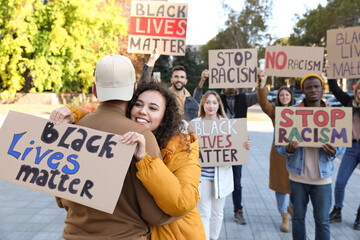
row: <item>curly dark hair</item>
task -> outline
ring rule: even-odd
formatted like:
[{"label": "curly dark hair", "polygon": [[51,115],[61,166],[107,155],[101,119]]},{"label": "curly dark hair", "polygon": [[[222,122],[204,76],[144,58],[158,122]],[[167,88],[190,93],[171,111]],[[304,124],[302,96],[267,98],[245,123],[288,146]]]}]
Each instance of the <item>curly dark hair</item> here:
[{"label": "curly dark hair", "polygon": [[160,83],[154,82],[143,82],[138,85],[137,91],[136,89],[133,97],[130,101],[127,108],[126,115],[129,119],[130,117],[131,111],[140,94],[146,91],[152,90],[153,91],[158,91],[165,98],[166,104],[164,116],[159,126],[153,133],[155,136],[160,149],[163,149],[166,145],[170,138],[182,128],[184,127],[184,123],[182,122],[183,116],[179,113],[179,109],[177,104],[177,100],[174,94],[164,85]]},{"label": "curly dark hair", "polygon": [[277,94],[275,106],[283,106],[280,101],[279,98],[280,92],[283,90],[285,90],[289,92],[291,96],[291,99],[288,105],[289,106],[291,106],[295,104],[295,102],[292,90],[289,87],[285,86],[281,86],[280,89],[279,89]]}]

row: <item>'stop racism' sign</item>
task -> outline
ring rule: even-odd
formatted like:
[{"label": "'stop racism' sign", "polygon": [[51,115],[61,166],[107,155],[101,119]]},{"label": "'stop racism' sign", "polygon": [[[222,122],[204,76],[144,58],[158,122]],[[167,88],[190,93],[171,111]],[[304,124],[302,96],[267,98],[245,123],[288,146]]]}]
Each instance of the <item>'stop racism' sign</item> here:
[{"label": "'stop racism' sign", "polygon": [[255,87],[257,83],[257,49],[224,49],[222,50],[209,50],[209,88],[244,88]]},{"label": "'stop racism' sign", "polygon": [[299,143],[299,146],[308,147],[321,147],[324,143],[328,143],[335,147],[352,147],[352,108],[342,107],[338,108],[326,107],[320,107],[316,108],[310,107],[276,107],[275,126],[275,145],[286,145],[293,139],[297,139]]},{"label": "'stop racism' sign", "polygon": [[323,66],[324,47],[309,47],[287,46],[267,46],[266,49],[266,57],[265,68],[267,76],[290,77],[303,77],[311,73],[321,74]]}]

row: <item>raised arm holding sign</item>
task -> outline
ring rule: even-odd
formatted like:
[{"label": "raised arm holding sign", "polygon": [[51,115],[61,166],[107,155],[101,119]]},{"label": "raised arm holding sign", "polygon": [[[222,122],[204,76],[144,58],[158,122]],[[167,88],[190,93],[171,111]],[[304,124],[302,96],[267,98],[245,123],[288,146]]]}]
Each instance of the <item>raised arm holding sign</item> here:
[{"label": "raised arm holding sign", "polygon": [[[335,197],[335,203],[332,211],[330,214],[330,222],[342,222],[342,216],[341,212],[345,195],[345,191],[348,180],[355,169],[355,166],[360,163],[360,155],[356,154],[360,146],[360,81],[357,82],[354,89],[354,95],[352,96],[342,91],[338,85],[336,79],[328,79],[329,89],[342,105],[351,109],[349,115],[351,115],[351,119],[348,125],[352,125],[352,133],[348,135],[348,139],[351,144],[346,150],[339,167],[337,174],[334,193]],[[330,76],[334,76],[333,72],[335,69],[354,61],[356,57],[352,59],[343,59],[339,62],[333,62],[333,66],[329,68],[327,72]],[[360,206],[359,206],[354,223],[354,229],[360,230]],[[345,33],[349,33],[347,29],[337,30],[339,38],[344,37],[343,31],[346,30]],[[351,45],[350,43],[343,43],[341,47],[349,49]],[[328,32],[328,36],[335,36],[333,35]],[[332,42],[334,40],[328,40],[328,42]],[[334,52],[333,48],[332,52]]]},{"label": "raised arm holding sign", "polygon": [[[292,212],[292,207],[291,202],[287,203],[287,196],[290,192],[289,179],[289,174],[286,168],[286,157],[278,153],[275,148],[275,144],[272,144],[270,153],[269,174],[269,188],[275,191],[276,201],[278,208],[278,210],[282,217],[282,223],[280,227],[280,231],[285,232],[289,232],[290,228],[289,217],[287,212]],[[275,127],[275,108],[281,106],[285,107],[293,105],[295,103],[293,95],[292,90],[286,86],[282,86],[278,91],[276,99],[275,104],[270,104],[267,97],[267,91],[265,87],[266,80],[266,76],[263,70],[258,71],[259,77],[259,86],[257,90],[259,103],[264,113],[268,115],[272,122]]]}]

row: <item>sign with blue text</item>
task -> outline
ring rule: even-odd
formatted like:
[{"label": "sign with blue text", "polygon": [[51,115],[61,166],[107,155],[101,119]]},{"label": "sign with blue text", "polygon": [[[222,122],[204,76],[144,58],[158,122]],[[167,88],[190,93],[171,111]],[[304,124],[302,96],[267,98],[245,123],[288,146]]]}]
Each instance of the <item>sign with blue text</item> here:
[{"label": "sign with blue text", "polygon": [[43,118],[22,113],[10,111],[7,116],[0,130],[1,143],[0,148],[0,179],[18,185],[66,199],[112,214],[120,195],[124,180],[136,146],[131,146],[120,143],[120,136],[83,127],[64,123],[55,125]]},{"label": "sign with blue text", "polygon": [[276,107],[275,126],[275,145],[286,145],[295,138],[299,142],[299,146],[304,147],[321,147],[323,144],[328,143],[335,147],[352,147],[352,108],[346,107],[335,108],[331,107]]},{"label": "sign with blue text", "polygon": [[192,121],[189,122],[191,130],[195,133],[199,140],[199,162],[201,166],[215,166],[238,165],[245,165],[249,163],[249,154],[243,145],[248,139],[246,118],[240,118],[238,119],[210,120]]},{"label": "sign with blue text", "polygon": [[328,30],[327,33],[327,57],[329,64],[329,68],[327,71],[327,76],[329,79],[340,78],[360,78],[360,26],[356,27]]}]

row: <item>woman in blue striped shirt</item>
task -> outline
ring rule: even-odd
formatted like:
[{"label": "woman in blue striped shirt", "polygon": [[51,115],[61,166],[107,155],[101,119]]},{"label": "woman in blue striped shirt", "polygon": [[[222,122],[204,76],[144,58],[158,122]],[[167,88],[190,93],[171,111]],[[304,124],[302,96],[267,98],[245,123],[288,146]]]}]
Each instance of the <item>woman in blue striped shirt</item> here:
[{"label": "woman in blue striped shirt", "polygon": [[[223,218],[223,213],[226,197],[228,195],[234,190],[232,166],[228,166],[202,167],[199,190],[200,194],[200,199],[197,205],[205,229],[206,239],[218,239],[220,234]],[[220,120],[227,119],[219,94],[215,91],[209,90],[203,96],[200,102],[199,111],[199,117],[192,120],[192,121],[211,120]],[[248,151],[250,148],[250,141],[244,142],[244,146]]]}]

